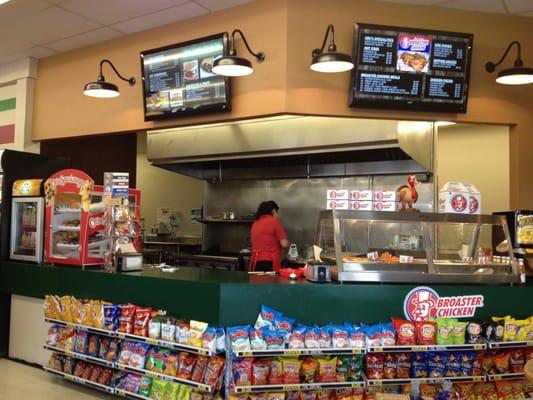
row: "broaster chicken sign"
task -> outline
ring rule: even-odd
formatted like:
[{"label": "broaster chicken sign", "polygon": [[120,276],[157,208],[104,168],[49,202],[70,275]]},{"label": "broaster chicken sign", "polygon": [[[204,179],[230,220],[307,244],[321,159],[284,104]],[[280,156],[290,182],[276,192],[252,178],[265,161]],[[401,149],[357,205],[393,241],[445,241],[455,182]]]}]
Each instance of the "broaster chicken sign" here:
[{"label": "broaster chicken sign", "polygon": [[413,289],[407,294],[404,300],[404,313],[407,318],[413,321],[423,321],[432,318],[444,317],[447,318],[466,318],[474,316],[477,308],[483,307],[484,298],[483,295],[469,295],[461,296],[441,297],[433,288],[421,286]]}]

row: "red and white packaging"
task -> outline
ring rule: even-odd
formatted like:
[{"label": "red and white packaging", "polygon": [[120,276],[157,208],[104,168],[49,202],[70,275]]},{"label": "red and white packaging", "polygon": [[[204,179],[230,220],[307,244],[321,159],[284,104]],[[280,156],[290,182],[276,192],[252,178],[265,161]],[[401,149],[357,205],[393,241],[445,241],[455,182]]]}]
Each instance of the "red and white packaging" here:
[{"label": "red and white packaging", "polygon": [[379,202],[375,201],[374,203],[373,201],[373,210],[378,211],[397,211],[399,205],[395,202]]},{"label": "red and white packaging", "polygon": [[345,189],[328,189],[327,192],[327,199],[336,200],[349,200],[350,192],[349,190]]},{"label": "red and white packaging", "polygon": [[350,193],[350,200],[357,201],[372,201],[373,196],[373,192],[370,190],[351,190]]},{"label": "red and white packaging", "polygon": [[399,255],[400,263],[413,263],[414,261],[414,260],[413,256],[403,255]]},{"label": "red and white packaging", "polygon": [[464,186],[468,189],[469,193],[469,205],[468,209],[470,214],[481,214],[481,194],[479,190],[472,184],[464,184]]},{"label": "red and white packaging", "polygon": [[328,199],[327,202],[326,209],[331,210],[329,209],[348,210],[350,205],[348,200],[336,200]]},{"label": "red and white packaging", "polygon": [[374,204],[370,201],[350,201],[349,209],[352,210],[363,210],[368,211],[372,210],[372,205]]},{"label": "red and white packaging", "polygon": [[379,260],[379,253],[376,251],[371,252],[367,253],[367,256],[368,260],[372,261],[376,261]]},{"label": "red and white packaging", "polygon": [[470,191],[460,182],[447,182],[441,189],[439,192],[439,213],[450,213],[469,214],[469,205]]},{"label": "red and white packaging", "polygon": [[373,194],[373,201],[382,202],[396,202],[397,200],[397,192],[395,191],[374,191]]}]

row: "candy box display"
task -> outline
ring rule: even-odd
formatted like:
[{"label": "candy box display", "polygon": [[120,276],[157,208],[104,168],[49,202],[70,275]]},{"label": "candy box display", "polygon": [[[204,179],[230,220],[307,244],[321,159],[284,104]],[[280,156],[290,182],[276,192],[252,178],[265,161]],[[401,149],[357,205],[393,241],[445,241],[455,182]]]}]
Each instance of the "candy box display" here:
[{"label": "candy box display", "polygon": [[468,214],[470,213],[469,208],[470,191],[466,186],[459,182],[448,182],[439,190],[439,213],[451,213]]}]

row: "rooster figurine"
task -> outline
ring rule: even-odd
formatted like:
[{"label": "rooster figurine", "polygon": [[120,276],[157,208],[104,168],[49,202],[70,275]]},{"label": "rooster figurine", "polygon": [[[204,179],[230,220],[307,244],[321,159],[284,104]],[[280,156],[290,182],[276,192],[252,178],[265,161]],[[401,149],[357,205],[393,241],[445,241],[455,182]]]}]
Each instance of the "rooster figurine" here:
[{"label": "rooster figurine", "polygon": [[420,211],[412,206],[417,202],[418,198],[418,194],[415,188],[415,184],[418,183],[414,174],[410,174],[408,177],[408,185],[403,185],[397,188],[397,193],[400,205],[399,210],[402,211]]}]

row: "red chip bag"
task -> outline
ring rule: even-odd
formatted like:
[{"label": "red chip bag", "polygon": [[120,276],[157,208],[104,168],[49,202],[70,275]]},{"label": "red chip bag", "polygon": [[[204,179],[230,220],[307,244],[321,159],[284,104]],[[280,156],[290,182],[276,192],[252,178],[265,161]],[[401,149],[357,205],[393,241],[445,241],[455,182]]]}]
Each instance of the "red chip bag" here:
[{"label": "red chip bag", "polygon": [[282,365],[280,360],[279,359],[275,359],[271,361],[269,377],[269,384],[273,385],[274,384],[280,384],[283,382]]},{"label": "red chip bag", "polygon": [[397,371],[396,375],[398,379],[403,379],[410,378],[411,368],[411,357],[410,353],[397,353]]},{"label": "red chip bag", "polygon": [[203,380],[204,380],[204,383],[210,386],[214,386],[217,382],[220,375],[224,368],[225,364],[225,359],[220,356],[211,357],[206,368]]},{"label": "red chip bag", "polygon": [[181,352],[178,357],[178,367],[177,376],[178,378],[190,380],[197,360],[197,356],[192,354]]},{"label": "red chip bag", "polygon": [[436,337],[437,327],[435,322],[423,321],[415,321],[415,328],[416,338],[417,344],[422,345],[432,345],[436,344]]},{"label": "red chip bag", "polygon": [[415,331],[415,325],[412,321],[405,320],[398,318],[392,318],[392,322],[396,333],[397,340],[397,344],[401,346],[403,345],[408,346],[416,344]]},{"label": "red chip bag", "polygon": [[148,327],[152,311],[152,308],[142,308],[138,307],[135,311],[134,334],[139,336],[143,336],[148,337]]},{"label": "red chip bag", "polygon": [[268,384],[270,369],[270,361],[266,360],[258,359],[253,362],[252,367],[252,385],[266,385]]},{"label": "red chip bag", "polygon": [[384,359],[384,370],[383,368],[384,374],[383,372],[384,379],[396,379],[397,375],[397,355],[394,353],[386,353]]},{"label": "red chip bag", "polygon": [[526,361],[525,358],[524,351],[521,349],[511,349],[510,351],[510,355],[509,364],[511,373],[523,373],[524,371],[524,366]]},{"label": "red chip bag", "polygon": [[126,333],[133,333],[134,322],[136,306],[132,304],[119,305],[120,310],[119,319],[119,331]]},{"label": "red chip bag", "polygon": [[233,379],[235,386],[250,386],[252,383],[252,368],[253,358],[244,358],[240,359],[235,359],[232,366]]},{"label": "red chip bag", "polygon": [[204,375],[209,359],[208,357],[199,355],[201,356],[198,356],[196,364],[191,377],[191,380],[197,382],[202,382]]},{"label": "red chip bag", "polygon": [[365,354],[365,358],[366,366],[365,372],[366,376],[370,379],[383,379],[384,375],[384,353],[369,353]]}]

